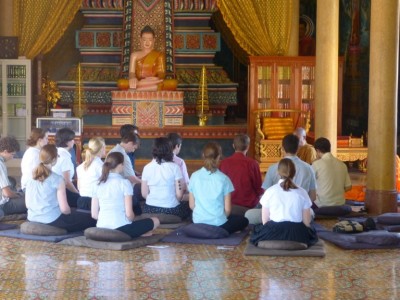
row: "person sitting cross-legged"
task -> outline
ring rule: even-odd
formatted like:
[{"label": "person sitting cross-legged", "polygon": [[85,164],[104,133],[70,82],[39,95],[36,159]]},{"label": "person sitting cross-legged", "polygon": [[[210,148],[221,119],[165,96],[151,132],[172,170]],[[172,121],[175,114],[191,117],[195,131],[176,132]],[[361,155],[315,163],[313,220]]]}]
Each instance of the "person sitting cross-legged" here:
[{"label": "person sitting cross-legged", "polygon": [[318,207],[331,206],[340,206],[345,204],[344,192],[351,190],[352,186],[347,167],[344,163],[332,155],[331,150],[331,145],[328,139],[321,137],[316,140],[314,144],[317,154],[318,159],[312,163],[312,167],[315,172],[317,183],[317,198],[315,202]]},{"label": "person sitting cross-legged", "polygon": [[0,217],[13,214],[26,213],[26,209],[24,195],[13,190],[8,175],[7,167],[5,163],[13,158],[16,153],[20,150],[19,142],[13,137],[6,137],[8,136],[0,138],[0,186],[1,190],[0,201]]},{"label": "person sitting cross-legged", "polygon": [[267,240],[283,240],[294,241],[306,244],[310,246],[316,243],[318,239],[315,229],[311,225],[311,207],[312,203],[307,192],[302,188],[297,186],[293,181],[294,176],[296,172],[295,165],[291,159],[285,158],[278,163],[278,173],[281,178],[277,183],[266,190],[260,201],[262,208],[262,224],[256,225],[253,233],[250,239],[251,243],[257,245],[260,241]]},{"label": "person sitting cross-legged", "polygon": [[243,216],[231,214],[231,194],[234,189],[233,185],[228,176],[221,172],[218,168],[222,153],[221,146],[214,142],[209,142],[204,146],[202,155],[204,163],[203,167],[192,174],[189,184],[189,201],[190,207],[193,211],[193,223],[200,223],[220,227],[224,229],[230,234],[244,230],[248,225],[248,220]]},{"label": "person sitting cross-legged", "polygon": [[[284,137],[282,141],[282,145],[284,153],[284,157],[292,160],[296,168],[296,173],[294,176],[293,181],[297,186],[301,187],[308,192],[311,201],[315,201],[316,195],[316,181],[314,172],[311,166],[298,158],[296,154],[299,146],[299,141],[298,137],[292,134],[289,134]],[[278,172],[278,163],[277,163],[270,166],[268,170],[262,186],[265,189],[267,189],[275,184],[280,180],[280,176]],[[249,220],[251,224],[259,224],[262,222],[261,217],[261,209],[252,209],[247,211],[245,215]]]},{"label": "person sitting cross-legged", "polygon": [[102,228],[115,229],[125,233],[132,238],[135,238],[144,235],[150,235],[152,231],[160,225],[158,218],[147,218],[135,221],[135,215],[132,204],[133,189],[129,180],[124,178],[122,174],[124,167],[124,155],[118,152],[113,152],[108,155],[102,168],[102,174],[94,188],[91,209],[92,217],[97,220],[96,226]]},{"label": "person sitting cross-legged", "polygon": [[144,213],[153,214],[166,214],[175,215],[179,217],[183,220],[188,218],[192,214],[187,201],[182,201],[183,195],[186,188],[186,184],[183,179],[182,173],[178,165],[173,162],[173,156],[172,145],[168,138],[165,137],[155,138],[152,152],[153,156],[153,160],[144,167],[142,175],[142,187],[141,185],[142,196],[147,200],[143,209]]},{"label": "person sitting cross-legged", "polygon": [[222,160],[220,164],[219,169],[231,179],[235,189],[232,193],[231,199],[233,207],[232,206],[233,211],[239,211],[244,215],[245,211],[250,208],[254,208],[258,203],[264,191],[262,187],[262,181],[260,169],[258,162],[255,160],[246,156],[249,149],[250,139],[248,135],[244,134],[239,134],[234,137],[233,146],[235,153],[231,156]]},{"label": "person sitting cross-legged", "polygon": [[42,147],[40,151],[40,163],[33,173],[33,177],[29,179],[26,185],[26,205],[28,209],[28,221],[37,222],[64,229],[70,232],[82,231],[90,227],[94,227],[96,223],[89,214],[81,212],[72,211],[67,201],[65,182],[62,176],[52,171],[52,167],[56,164],[58,157],[58,151],[55,145],[49,144]]}]

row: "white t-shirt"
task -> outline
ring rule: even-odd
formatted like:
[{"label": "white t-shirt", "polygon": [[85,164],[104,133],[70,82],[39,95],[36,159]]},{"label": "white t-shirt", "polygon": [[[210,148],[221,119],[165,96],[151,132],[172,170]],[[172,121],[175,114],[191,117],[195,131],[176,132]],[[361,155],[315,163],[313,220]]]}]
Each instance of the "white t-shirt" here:
[{"label": "white t-shirt", "polygon": [[93,190],[93,197],[98,199],[100,208],[96,227],[114,229],[132,223],[126,218],[125,209],[125,196],[133,196],[133,188],[129,180],[124,179],[122,175],[115,173],[110,173],[106,182],[99,185],[96,184]]},{"label": "white t-shirt", "polygon": [[172,162],[163,162],[159,165],[154,159],[144,167],[142,175],[142,181],[146,181],[150,191],[146,199],[146,204],[153,206],[161,207],[166,208],[171,208],[175,207],[180,204],[176,197],[175,182],[177,180],[182,180],[182,173],[179,167],[176,163]]},{"label": "white t-shirt", "polygon": [[60,185],[64,180],[62,176],[59,175],[52,172],[48,178],[41,182],[32,178],[29,179],[26,184],[26,193],[25,200],[28,212],[27,220],[34,222],[46,223],[44,224],[50,223],[54,221],[62,214],[60,209],[58,200],[57,195],[57,190]]},{"label": "white t-shirt", "polygon": [[80,164],[77,168],[76,173],[77,171],[78,184],[80,195],[84,197],[92,197],[93,193],[93,189],[95,185],[97,185],[99,179],[102,173],[103,161],[97,155],[93,160],[89,167],[85,171],[84,167],[84,163]]},{"label": "white t-shirt", "polygon": [[56,164],[52,167],[52,171],[59,175],[63,176],[63,172],[68,171],[70,172],[70,180],[72,181],[74,174],[74,165],[72,161],[70,152],[64,148],[60,147],[57,147],[58,157]]},{"label": "white t-shirt", "polygon": [[25,152],[22,159],[21,164],[21,170],[22,174],[21,181],[21,188],[24,189],[26,188],[26,184],[29,179],[32,178],[32,174],[34,169],[37,168],[40,163],[40,159],[39,157],[40,151],[41,150],[35,147],[29,147]]},{"label": "white t-shirt", "polygon": [[303,188],[299,187],[296,189],[289,189],[289,191],[284,191],[280,184],[284,180],[279,180],[279,182],[266,190],[260,201],[261,205],[270,209],[270,220],[277,222],[289,221],[292,222],[302,222],[302,216],[303,210],[311,207],[312,203],[307,192]]}]

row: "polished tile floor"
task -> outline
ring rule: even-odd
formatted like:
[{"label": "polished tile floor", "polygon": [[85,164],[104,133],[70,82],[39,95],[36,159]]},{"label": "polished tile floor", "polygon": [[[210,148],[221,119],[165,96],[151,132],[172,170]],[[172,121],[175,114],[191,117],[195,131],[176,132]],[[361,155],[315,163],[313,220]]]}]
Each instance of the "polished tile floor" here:
[{"label": "polished tile floor", "polygon": [[[235,249],[221,250],[209,245],[157,244],[169,246],[165,248],[150,248],[146,247],[125,251],[109,251],[58,245],[50,243],[0,238],[0,299],[325,299],[400,299],[400,250],[343,250],[325,242],[326,258],[248,256],[242,255],[248,239]],[[330,226],[336,221],[322,220],[324,225]],[[166,233],[165,228],[157,233]]]},{"label": "polished tile floor", "polygon": [[[325,258],[249,256],[243,254],[248,238],[234,249],[222,250],[215,246],[203,245],[163,244],[167,248],[150,248],[146,247],[125,251],[111,251],[65,246],[49,243],[14,239],[1,237],[0,242],[0,299],[204,299],[380,299],[400,299],[400,250],[344,250],[325,242],[326,254]],[[365,174],[355,172],[350,175],[354,186],[365,184]],[[331,226],[337,221],[331,220],[320,220],[326,226]],[[156,233],[168,233],[167,229],[159,229]]]}]

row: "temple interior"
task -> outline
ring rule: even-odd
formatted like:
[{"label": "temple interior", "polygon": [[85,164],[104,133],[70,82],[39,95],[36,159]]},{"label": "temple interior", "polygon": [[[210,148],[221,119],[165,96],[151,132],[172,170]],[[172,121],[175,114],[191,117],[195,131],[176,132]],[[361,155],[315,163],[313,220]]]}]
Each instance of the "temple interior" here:
[{"label": "temple interior", "polygon": [[[326,136],[331,140],[335,155],[348,165],[353,187],[361,189],[364,196],[358,204],[367,207],[371,216],[397,212],[398,177],[396,166],[397,142],[399,1],[375,0],[336,0],[317,10],[317,0],[259,1],[248,1],[261,6],[243,5],[241,15],[240,1],[216,0],[70,0],[54,8],[52,1],[26,1],[0,0],[0,61],[3,65],[9,58],[27,60],[31,74],[28,90],[24,91],[16,84],[13,96],[30,95],[25,107],[11,103],[15,119],[24,115],[23,128],[69,126],[79,133],[76,138],[77,164],[89,139],[95,136],[105,137],[108,148],[120,141],[119,127],[128,122],[140,127],[141,146],[136,152],[137,172],[151,159],[151,146],[155,137],[177,131],[183,138],[181,157],[185,159],[190,174],[201,166],[201,149],[210,139],[222,145],[224,157],[233,154],[232,139],[237,133],[248,133],[253,141],[249,155],[259,161],[263,174],[281,156],[279,140],[259,139],[258,130],[266,133],[268,129],[256,123],[271,117],[287,120],[292,125],[309,127],[307,138],[311,144],[317,136]],[[0,236],[0,299],[400,299],[399,274],[400,267],[399,248],[383,247],[347,250],[323,240],[323,251],[312,256],[248,255],[249,234],[236,245],[186,244],[159,241],[150,245],[122,251],[89,248]],[[153,25],[157,39],[156,47],[166,53],[166,77],[177,80],[177,90],[138,93],[126,89],[130,51],[137,50],[140,31],[147,24]],[[273,32],[284,32],[284,47],[277,33],[268,43],[252,48],[245,35],[259,43],[267,30],[250,30],[230,22],[249,23],[285,15],[285,26],[272,22]],[[16,8],[20,16],[38,13],[37,20],[60,18],[65,26],[16,21]],[[2,118],[1,135],[20,134],[21,128]],[[29,26],[41,27],[47,35],[36,38],[40,46],[29,40]],[[20,179],[20,157],[8,163],[9,175]],[[56,110],[71,109],[74,118],[54,117],[50,110],[53,106]],[[56,82],[61,99],[47,99],[51,82]],[[337,218],[316,219],[319,225],[329,229],[338,222]],[[9,103],[2,97],[3,117],[10,113]],[[166,236],[174,229],[158,228],[153,234]],[[8,219],[0,224],[20,225],[24,220]],[[270,101],[268,95],[275,87],[277,96]],[[19,36],[19,53],[15,43],[14,36]],[[18,63],[13,77],[20,77]],[[205,124],[200,124],[200,116],[207,116]],[[266,82],[277,80],[276,87]],[[20,140],[23,148],[27,135]],[[275,42],[275,49],[265,49]],[[200,93],[208,94],[199,100]]]}]

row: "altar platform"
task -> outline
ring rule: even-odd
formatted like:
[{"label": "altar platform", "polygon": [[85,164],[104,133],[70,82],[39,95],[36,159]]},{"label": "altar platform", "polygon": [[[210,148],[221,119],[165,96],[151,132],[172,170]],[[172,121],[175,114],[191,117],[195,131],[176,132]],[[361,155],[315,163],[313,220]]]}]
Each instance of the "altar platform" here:
[{"label": "altar platform", "polygon": [[171,126],[183,126],[183,120],[184,107],[183,103],[184,93],[181,91],[147,91],[125,90],[117,90],[115,91],[111,91],[112,107],[112,125],[120,126],[124,124],[133,124],[141,128],[159,127],[159,128]]}]

